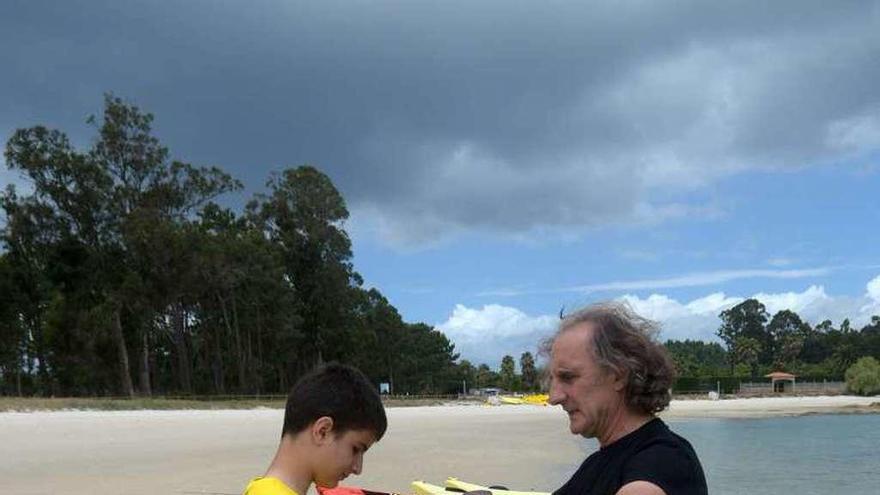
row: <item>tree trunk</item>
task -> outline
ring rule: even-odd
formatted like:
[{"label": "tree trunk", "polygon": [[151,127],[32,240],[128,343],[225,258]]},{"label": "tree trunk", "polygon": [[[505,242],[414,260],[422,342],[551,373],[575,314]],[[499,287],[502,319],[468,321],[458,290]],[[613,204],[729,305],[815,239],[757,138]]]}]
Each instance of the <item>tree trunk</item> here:
[{"label": "tree trunk", "polygon": [[248,392],[248,381],[246,371],[247,367],[246,364],[247,356],[244,350],[242,343],[241,328],[240,330],[237,308],[237,301],[234,290],[231,295],[232,311],[232,324],[236,346],[236,352],[239,387],[240,392]]},{"label": "tree trunk", "polygon": [[155,348],[150,348],[148,357],[149,363],[151,391],[161,395],[165,393],[160,384],[160,371],[157,358],[157,353]]},{"label": "tree trunk", "polygon": [[186,342],[186,331],[185,312],[182,304],[178,303],[174,305],[173,314],[173,326],[172,339],[177,357],[178,379],[178,383],[184,393],[189,394],[193,393],[192,384],[192,370],[189,352]]},{"label": "tree trunk", "polygon": [[16,366],[16,390],[18,398],[23,396],[22,392],[21,373],[21,369],[20,358]]},{"label": "tree trunk", "polygon": [[23,357],[22,342],[16,342],[16,360],[15,364],[16,388],[16,392],[18,397],[22,397],[22,385],[21,380],[23,361]]},{"label": "tree trunk", "polygon": [[285,394],[289,392],[287,385],[287,368],[282,364],[277,365],[278,381],[278,387],[280,392]]},{"label": "tree trunk", "polygon": [[220,327],[215,327],[214,334],[212,341],[213,350],[212,367],[211,365],[214,384],[215,393],[221,394],[225,394],[225,389],[224,370],[221,343],[221,331]]},{"label": "tree trunk", "polygon": [[40,395],[46,396],[51,395],[50,388],[50,380],[47,365],[41,321],[41,317],[35,315],[30,319],[31,333],[33,339],[34,349],[37,358],[38,366],[37,370]]},{"label": "tree trunk", "polygon": [[134,397],[134,390],[130,374],[129,365],[129,357],[122,329],[120,313],[120,309],[117,305],[113,310],[111,317],[111,335],[117,349],[119,373],[120,383],[123,395],[130,397]]},{"label": "tree trunk", "polygon": [[389,392],[390,394],[394,394],[395,392],[394,375],[393,369],[390,365],[389,368]]},{"label": "tree trunk", "polygon": [[[245,371],[242,354],[241,336],[236,322],[233,322],[230,318],[225,301],[221,294],[218,292],[217,297],[220,304],[224,322],[228,333],[232,335],[235,348],[235,353],[236,369],[238,381],[238,391],[242,393],[245,389],[246,378],[245,377]],[[234,292],[231,301],[233,308],[233,312],[235,312],[235,299]]]},{"label": "tree trunk", "polygon": [[263,374],[263,365],[264,361],[262,341],[262,318],[259,303],[256,307],[256,331],[257,353],[257,362],[254,367],[256,375],[256,382],[258,393],[262,393],[264,389]]},{"label": "tree trunk", "polygon": [[143,329],[142,336],[141,349],[139,363],[139,388],[141,396],[149,397],[152,395],[152,391],[150,381],[149,345],[149,334],[147,329]]}]

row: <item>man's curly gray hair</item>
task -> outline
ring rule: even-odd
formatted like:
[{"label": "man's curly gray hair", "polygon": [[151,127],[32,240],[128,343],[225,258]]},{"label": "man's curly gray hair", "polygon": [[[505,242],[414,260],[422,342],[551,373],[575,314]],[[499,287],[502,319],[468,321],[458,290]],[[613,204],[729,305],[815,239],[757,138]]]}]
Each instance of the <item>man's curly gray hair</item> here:
[{"label": "man's curly gray hair", "polygon": [[590,305],[564,316],[555,335],[542,346],[545,353],[549,351],[557,337],[568,330],[585,323],[592,324],[594,329],[588,350],[594,357],[598,366],[605,372],[626,379],[625,399],[628,406],[635,411],[650,414],[658,413],[667,407],[671,398],[670,391],[675,374],[675,368],[666,350],[657,340],[659,333],[659,324],[635,313],[627,304],[620,302],[603,302]]}]

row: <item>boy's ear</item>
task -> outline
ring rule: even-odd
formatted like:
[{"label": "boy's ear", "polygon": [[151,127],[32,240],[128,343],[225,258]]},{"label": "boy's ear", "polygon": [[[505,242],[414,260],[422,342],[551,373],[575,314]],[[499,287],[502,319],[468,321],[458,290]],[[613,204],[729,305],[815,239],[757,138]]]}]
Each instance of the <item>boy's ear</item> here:
[{"label": "boy's ear", "polygon": [[334,427],[334,422],[332,418],[328,416],[322,416],[313,423],[310,429],[311,437],[314,442],[319,445],[324,443],[332,437],[334,433],[333,429]]}]

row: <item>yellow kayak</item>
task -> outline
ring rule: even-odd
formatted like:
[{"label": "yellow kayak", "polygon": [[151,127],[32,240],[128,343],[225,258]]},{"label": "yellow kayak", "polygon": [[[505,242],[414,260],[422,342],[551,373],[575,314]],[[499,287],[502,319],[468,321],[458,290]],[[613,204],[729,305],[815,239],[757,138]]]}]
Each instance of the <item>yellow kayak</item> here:
[{"label": "yellow kayak", "polygon": [[[445,486],[456,490],[462,490],[466,492],[478,490],[491,492],[494,495],[551,495],[547,492],[518,491],[499,489],[494,489],[484,486],[466,482],[451,477],[446,479]],[[421,494],[424,495],[438,495],[436,494]]]},{"label": "yellow kayak", "polygon": [[502,404],[517,405],[524,404],[525,402],[523,398],[511,396],[499,396],[499,399]]},{"label": "yellow kayak", "polygon": [[450,492],[447,492],[444,487],[427,483],[423,481],[415,481],[411,483],[411,487],[415,495],[450,495]]}]

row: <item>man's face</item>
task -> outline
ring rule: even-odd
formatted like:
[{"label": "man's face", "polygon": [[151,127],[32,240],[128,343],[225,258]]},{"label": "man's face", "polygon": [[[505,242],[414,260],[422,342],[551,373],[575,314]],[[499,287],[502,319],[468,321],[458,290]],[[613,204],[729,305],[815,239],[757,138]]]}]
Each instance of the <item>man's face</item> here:
[{"label": "man's face", "polygon": [[321,458],[316,464],[315,483],[320,486],[330,488],[337,486],[339,482],[351,474],[361,474],[364,454],[376,440],[373,432],[368,430],[349,430],[339,435],[332,433],[329,442],[323,446]]},{"label": "man's face", "polygon": [[551,380],[549,402],[554,405],[561,405],[568,414],[571,432],[589,438],[595,437],[606,429],[610,412],[623,405],[622,383],[609,374],[604,373],[596,364],[591,348],[592,334],[594,330],[591,323],[582,323],[566,330],[557,337],[552,347],[550,364]]}]

